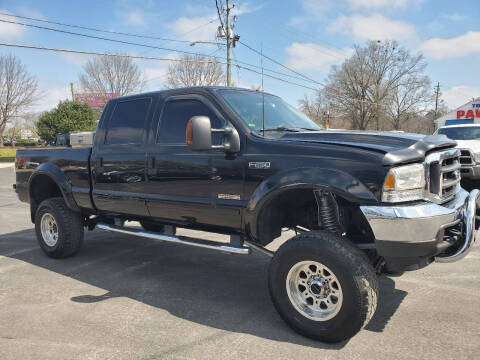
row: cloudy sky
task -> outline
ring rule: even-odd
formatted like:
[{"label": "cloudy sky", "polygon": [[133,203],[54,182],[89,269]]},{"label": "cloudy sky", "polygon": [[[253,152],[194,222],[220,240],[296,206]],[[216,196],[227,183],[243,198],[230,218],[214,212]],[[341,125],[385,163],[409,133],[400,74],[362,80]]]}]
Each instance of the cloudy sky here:
[{"label": "cloudy sky", "polygon": [[[275,0],[234,0],[237,19],[234,30],[244,43],[285,65],[319,82],[324,81],[332,65],[339,64],[350,54],[353,46],[371,40],[394,39],[414,53],[422,51],[428,62],[427,72],[433,83],[440,82],[444,101],[451,107],[456,107],[480,95],[480,77],[477,72],[480,59],[480,24],[477,19],[480,12],[480,0],[299,0],[280,1]],[[84,26],[178,40],[199,41],[214,41],[218,23],[214,0],[148,0],[144,1],[122,0],[100,1],[0,0],[0,12],[40,19]],[[0,15],[0,20],[23,22],[162,47],[167,50],[162,50],[92,39],[0,22],[0,42],[103,52],[125,52],[136,55],[171,58],[181,56],[175,50],[204,53],[224,57],[225,49],[209,44],[190,45],[173,41],[136,38],[61,27]],[[65,54],[0,46],[0,54],[14,54],[22,60],[30,71],[38,77],[43,96],[36,106],[37,111],[47,110],[70,96],[69,83],[78,84],[78,75],[89,56],[84,55]],[[266,90],[282,96],[292,104],[313,91],[265,76],[264,85]],[[136,60],[147,76],[149,91],[163,88],[162,81],[168,62]],[[232,73],[234,82],[245,87],[261,83],[261,75],[234,67]],[[233,52],[234,60],[260,67],[260,56],[239,43]],[[265,59],[264,68],[299,76]],[[270,73],[293,82],[300,82],[296,78]],[[301,82],[306,85],[315,87],[314,83]]]}]

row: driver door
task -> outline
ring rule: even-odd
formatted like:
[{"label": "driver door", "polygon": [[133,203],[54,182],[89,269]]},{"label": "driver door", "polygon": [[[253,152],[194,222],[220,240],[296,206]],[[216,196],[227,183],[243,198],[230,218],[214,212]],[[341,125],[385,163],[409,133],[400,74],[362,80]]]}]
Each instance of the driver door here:
[{"label": "driver door", "polygon": [[[227,158],[225,152],[221,149],[213,149],[206,151],[193,151],[186,144],[186,124],[192,116],[209,116],[213,128],[223,128],[227,122],[207,98],[199,95],[182,95],[167,98],[164,103],[158,121],[156,138],[147,155],[147,180],[146,184],[148,196],[147,207],[151,216],[181,223],[205,225],[213,225],[221,227],[238,228],[241,224],[240,207],[243,188],[243,167],[244,163],[239,157]],[[212,143],[218,145],[222,143],[222,134],[213,134]],[[224,194],[232,194],[235,199],[226,200]]]}]

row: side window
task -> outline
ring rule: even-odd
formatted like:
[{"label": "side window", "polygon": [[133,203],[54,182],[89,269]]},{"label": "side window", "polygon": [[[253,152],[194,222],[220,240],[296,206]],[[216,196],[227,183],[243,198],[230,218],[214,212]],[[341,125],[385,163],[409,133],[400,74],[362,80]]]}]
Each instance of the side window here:
[{"label": "side window", "polygon": [[105,139],[105,144],[109,145],[114,144],[135,144],[142,143],[144,128],[151,102],[151,98],[141,98],[127,101],[118,102],[115,107],[112,115],[108,122],[107,132]]},{"label": "side window", "polygon": [[[157,139],[157,143],[185,143],[186,139],[186,126],[191,117],[196,116],[208,116],[211,121],[212,128],[220,128],[224,126],[223,121],[216,116],[213,111],[199,100],[175,100],[166,102],[162,113],[162,117],[159,124],[159,129]],[[221,134],[213,134],[212,144],[221,144]]]}]

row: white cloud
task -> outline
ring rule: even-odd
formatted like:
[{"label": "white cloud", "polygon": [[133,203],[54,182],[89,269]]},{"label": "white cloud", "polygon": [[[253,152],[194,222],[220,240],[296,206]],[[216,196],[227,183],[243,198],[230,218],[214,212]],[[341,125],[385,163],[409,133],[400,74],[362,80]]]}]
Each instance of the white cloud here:
[{"label": "white cloud", "polygon": [[396,8],[404,8],[410,5],[421,2],[418,0],[346,0],[351,8],[356,9],[365,8],[365,9]]},{"label": "white cloud", "polygon": [[448,39],[440,38],[434,38],[424,42],[419,49],[427,56],[436,59],[440,59],[460,57],[471,55],[476,53],[480,53],[480,32],[470,31],[457,37]]},{"label": "white cloud", "polygon": [[62,53],[61,56],[64,60],[73,65],[82,66],[88,61],[89,57],[89,56],[85,54],[67,53]]},{"label": "white cloud", "polygon": [[[20,25],[13,24],[2,22],[0,22],[0,38],[8,40],[14,38],[19,38],[23,36],[25,32],[25,27]],[[2,20],[11,21],[15,21],[15,18],[9,16],[1,15],[0,14],[0,19]],[[0,9],[0,12],[11,14],[11,13],[6,10]]]},{"label": "white cloud", "polygon": [[176,20],[170,24],[170,28],[172,29],[179,39],[183,40],[194,41],[213,41],[218,27],[218,21],[211,21],[215,18],[215,14],[210,14],[209,16],[197,17],[181,17]]},{"label": "white cloud", "polygon": [[40,92],[41,96],[39,98],[32,107],[33,112],[41,112],[50,110],[58,105],[59,101],[71,100],[71,93],[70,88],[68,84],[62,85],[55,85],[44,83],[46,84],[40,84]]},{"label": "white cloud", "polygon": [[448,14],[450,13],[443,13],[439,16],[448,20],[455,21],[463,21],[467,19],[469,17],[463,14],[455,13]]},{"label": "white cloud", "polygon": [[288,66],[296,70],[305,70],[328,71],[331,65],[341,63],[344,59],[352,54],[353,50],[349,48],[339,49],[324,47],[320,45],[312,43],[299,43],[295,42],[285,49],[288,56],[287,65]]},{"label": "white cloud", "polygon": [[33,18],[44,20],[46,20],[45,16],[40,12],[38,10],[34,9],[25,6],[21,6],[15,9],[19,9],[17,10],[21,15]]},{"label": "white cloud", "polygon": [[289,24],[294,26],[314,21],[318,21],[319,18],[324,17],[326,12],[331,9],[333,4],[334,4],[333,0],[324,0],[320,1],[302,0],[302,7],[305,14],[301,16],[296,16],[292,18],[289,22]]},{"label": "white cloud", "polygon": [[129,12],[126,16],[125,20],[127,24],[134,26],[145,26],[146,24],[144,13],[139,9],[134,9]]},{"label": "white cloud", "polygon": [[[148,66],[142,69],[145,76],[145,80],[147,81],[147,88],[151,90],[157,90],[160,88],[164,87],[167,72],[170,62],[168,61],[160,61],[154,66]],[[170,53],[163,57],[174,59],[178,59],[179,57],[177,53]]]},{"label": "white cloud", "polygon": [[239,16],[240,15],[255,12],[263,8],[263,4],[257,4],[253,6],[250,3],[246,2],[241,2],[243,3],[239,3],[232,9],[231,14]]},{"label": "white cloud", "polygon": [[442,92],[442,97],[445,102],[449,108],[456,108],[472,100],[472,98],[476,98],[480,97],[480,87],[475,87],[464,85],[456,86]]},{"label": "white cloud", "polygon": [[415,27],[402,21],[392,20],[380,14],[375,14],[368,16],[357,15],[347,16],[342,15],[333,22],[331,29],[336,32],[345,34],[351,36],[357,41],[370,40],[387,40],[410,41],[416,40],[417,38]]}]

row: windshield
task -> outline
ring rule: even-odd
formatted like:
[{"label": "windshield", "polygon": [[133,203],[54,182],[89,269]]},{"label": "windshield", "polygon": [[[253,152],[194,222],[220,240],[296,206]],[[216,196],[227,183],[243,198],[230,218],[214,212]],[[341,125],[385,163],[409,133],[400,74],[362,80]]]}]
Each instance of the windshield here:
[{"label": "windshield", "polygon": [[455,140],[471,140],[480,139],[480,127],[474,127],[470,126],[468,127],[448,127],[439,129],[438,134],[444,134],[449,138]]},{"label": "windshield", "polygon": [[231,90],[223,90],[219,93],[233,110],[251,130],[261,133],[263,130],[263,112],[265,117],[265,131],[300,131],[307,130],[316,131],[324,128],[318,125],[298,110],[288,104],[280,98],[269,94],[262,96],[261,92]]}]

